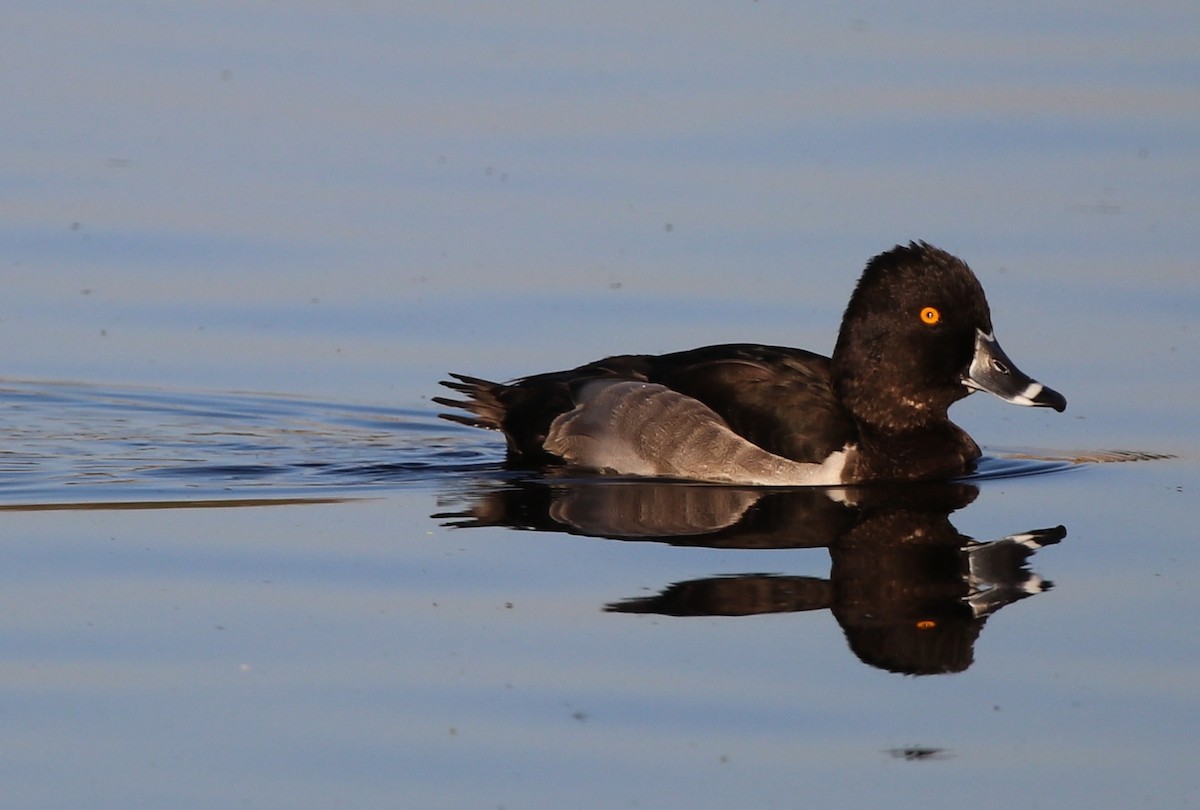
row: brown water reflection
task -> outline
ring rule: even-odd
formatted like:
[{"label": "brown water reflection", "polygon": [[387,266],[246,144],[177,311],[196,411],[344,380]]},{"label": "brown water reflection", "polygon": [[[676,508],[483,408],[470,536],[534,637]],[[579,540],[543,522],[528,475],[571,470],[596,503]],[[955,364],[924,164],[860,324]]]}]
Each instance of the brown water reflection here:
[{"label": "brown water reflection", "polygon": [[1066,537],[1063,525],[1018,533],[982,542],[959,533],[948,517],[977,499],[979,487],[964,483],[832,489],[769,490],[633,481],[587,481],[523,482],[476,494],[463,510],[434,515],[456,528],[499,526],[720,549],[828,548],[832,561],[828,578],[774,573],[728,573],[670,583],[654,595],[622,599],[606,605],[607,612],[682,617],[752,615],[829,610],[840,625],[853,652],[866,664],[903,675],[963,672],[973,663],[973,647],[988,618],[1008,604],[1049,589],[1052,584],[1031,571],[1027,561],[1037,551]]}]

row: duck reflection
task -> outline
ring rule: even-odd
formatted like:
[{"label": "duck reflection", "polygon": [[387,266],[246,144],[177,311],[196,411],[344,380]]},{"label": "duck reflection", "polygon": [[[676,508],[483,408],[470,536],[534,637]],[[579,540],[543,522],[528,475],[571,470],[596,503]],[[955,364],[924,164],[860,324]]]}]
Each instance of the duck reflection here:
[{"label": "duck reflection", "polygon": [[734,574],[678,582],[653,595],[620,600],[605,606],[610,612],[675,616],[744,616],[771,613],[829,610],[842,628],[852,650],[864,663],[896,673],[925,674],[960,672],[972,665],[974,645],[988,617],[1008,604],[1049,589],[1051,584],[1028,569],[1029,557],[1044,546],[1059,542],[1067,533],[1062,525],[979,542],[956,531],[948,516],[975,500],[979,488],[967,483],[916,484],[829,489],[776,490],[634,481],[528,481],[474,494],[464,511],[434,515],[457,527],[500,525],[531,530],[564,531],[581,535],[705,547],[751,549],[828,548],[832,563],[828,578],[760,573]]}]

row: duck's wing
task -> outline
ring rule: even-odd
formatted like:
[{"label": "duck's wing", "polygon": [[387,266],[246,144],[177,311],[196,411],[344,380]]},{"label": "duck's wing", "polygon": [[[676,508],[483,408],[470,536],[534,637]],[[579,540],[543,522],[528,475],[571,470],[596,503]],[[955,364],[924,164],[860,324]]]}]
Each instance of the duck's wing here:
[{"label": "duck's wing", "polygon": [[729,344],[648,358],[647,379],[698,400],[718,414],[735,433],[768,452],[796,461],[819,463],[857,439],[854,423],[836,398],[831,387],[828,358],[800,349],[750,344]]},{"label": "duck's wing", "polygon": [[625,474],[742,484],[800,486],[841,484],[848,452],[835,452],[819,462],[796,462],[765,450],[732,431],[720,416],[701,401],[657,383],[598,377],[573,387],[574,408],[553,420],[544,444],[546,450],[574,466]]}]

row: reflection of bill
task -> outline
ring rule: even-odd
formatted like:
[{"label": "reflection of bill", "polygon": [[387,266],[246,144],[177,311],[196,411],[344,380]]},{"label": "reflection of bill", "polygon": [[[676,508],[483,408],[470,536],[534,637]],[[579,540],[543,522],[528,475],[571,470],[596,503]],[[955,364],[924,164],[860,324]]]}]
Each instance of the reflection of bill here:
[{"label": "reflection of bill", "polygon": [[438,515],[458,527],[492,525],[713,548],[828,548],[832,562],[829,578],[775,574],[729,574],[674,583],[655,595],[624,600],[605,606],[610,612],[678,616],[738,616],[829,609],[837,619],[853,651],[864,662],[896,673],[919,674],[959,672],[972,664],[974,643],[988,616],[1010,603],[1049,589],[1050,584],[1028,569],[1028,558],[1040,548],[1060,541],[1067,533],[1061,526],[979,542],[957,532],[948,515],[974,501],[979,488],[965,483],[862,488],[774,490],[632,481],[592,481],[543,481],[510,485],[480,494],[465,512]]}]

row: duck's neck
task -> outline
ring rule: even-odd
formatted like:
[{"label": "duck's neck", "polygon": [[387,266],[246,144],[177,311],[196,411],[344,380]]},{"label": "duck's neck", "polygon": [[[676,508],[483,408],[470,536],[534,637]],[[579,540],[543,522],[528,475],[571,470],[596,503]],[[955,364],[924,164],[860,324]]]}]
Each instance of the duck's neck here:
[{"label": "duck's neck", "polygon": [[970,471],[972,464],[981,454],[979,447],[963,430],[947,420],[941,420],[932,424],[912,426],[900,431],[892,429],[882,430],[860,423],[858,467],[853,474],[860,480],[888,481],[942,479],[964,474]]}]

